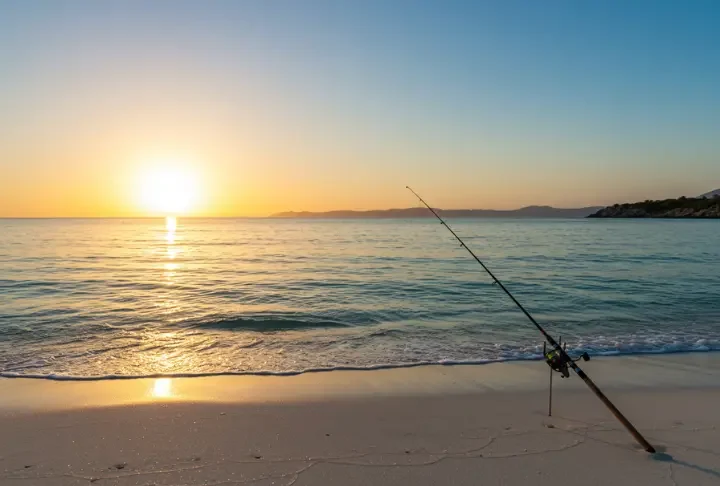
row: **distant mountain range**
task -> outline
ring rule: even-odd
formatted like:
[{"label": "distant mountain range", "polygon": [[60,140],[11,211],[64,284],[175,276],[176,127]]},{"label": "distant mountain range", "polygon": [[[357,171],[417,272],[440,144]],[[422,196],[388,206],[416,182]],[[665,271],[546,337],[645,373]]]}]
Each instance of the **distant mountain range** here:
[{"label": "distant mountain range", "polygon": [[[529,206],[514,210],[461,209],[447,210],[436,209],[441,216],[451,218],[583,218],[598,211],[603,207],[567,208],[556,208],[548,206]],[[378,219],[401,218],[426,218],[434,216],[423,206],[413,208],[362,211],[342,210],[323,212],[296,212],[292,211],[273,214],[271,217],[276,218],[338,219]]]}]

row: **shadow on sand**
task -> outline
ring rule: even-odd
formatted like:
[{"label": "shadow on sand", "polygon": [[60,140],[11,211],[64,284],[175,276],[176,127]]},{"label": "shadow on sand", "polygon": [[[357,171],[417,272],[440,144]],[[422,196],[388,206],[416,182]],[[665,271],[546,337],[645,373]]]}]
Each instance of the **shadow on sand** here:
[{"label": "shadow on sand", "polygon": [[720,479],[720,471],[713,469],[708,468],[676,459],[671,455],[663,452],[659,452],[652,455],[653,460],[670,463],[671,464],[685,467],[691,469],[716,477]]}]

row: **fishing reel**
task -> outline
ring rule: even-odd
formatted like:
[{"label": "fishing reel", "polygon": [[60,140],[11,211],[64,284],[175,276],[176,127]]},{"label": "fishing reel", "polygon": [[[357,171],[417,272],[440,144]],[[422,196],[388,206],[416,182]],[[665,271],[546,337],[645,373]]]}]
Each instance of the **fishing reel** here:
[{"label": "fishing reel", "polygon": [[558,349],[551,349],[548,353],[546,350],[546,344],[543,342],[543,354],[546,362],[550,368],[554,371],[561,373],[561,378],[569,378],[570,375],[568,365],[572,362],[582,359],[584,361],[590,361],[590,356],[586,351],[577,357],[571,357],[566,353],[567,343],[563,345],[561,353]]}]

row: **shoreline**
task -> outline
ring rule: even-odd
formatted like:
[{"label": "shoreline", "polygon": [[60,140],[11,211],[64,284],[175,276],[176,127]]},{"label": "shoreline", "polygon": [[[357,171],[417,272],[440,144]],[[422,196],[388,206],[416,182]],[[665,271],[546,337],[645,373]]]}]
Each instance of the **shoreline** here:
[{"label": "shoreline", "polygon": [[[284,402],[310,402],[378,397],[409,396],[446,396],[511,392],[548,392],[549,368],[540,359],[476,364],[441,365],[437,364],[364,370],[338,370],[295,374],[290,376],[246,374],[242,375],[178,376],[159,375],[154,377],[105,379],[45,379],[18,377],[0,379],[0,410],[57,410],[161,402],[271,403]],[[711,389],[720,388],[720,353],[704,352],[597,357],[579,364],[602,389],[623,391],[634,390]],[[572,373],[567,381],[554,374],[553,390],[562,391],[585,390],[585,384]]]}]

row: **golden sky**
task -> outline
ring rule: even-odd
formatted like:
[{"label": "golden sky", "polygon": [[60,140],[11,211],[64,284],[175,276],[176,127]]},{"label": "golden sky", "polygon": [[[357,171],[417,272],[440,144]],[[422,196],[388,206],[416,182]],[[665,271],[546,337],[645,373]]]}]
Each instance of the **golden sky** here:
[{"label": "golden sky", "polygon": [[[409,11],[381,2],[349,2],[334,6],[321,2],[179,2],[47,2],[41,9],[24,2],[2,3],[0,12],[0,217],[133,216],[160,215],[176,205],[178,213],[200,216],[262,216],[286,210],[380,209],[416,206],[417,202],[404,188],[409,183],[437,207],[511,209],[533,204],[574,207],[703,193],[720,186],[717,93],[720,75],[691,54],[707,47],[705,34],[715,28],[699,17],[687,32],[674,32],[683,12],[660,19],[643,18],[651,31],[660,33],[657,47],[636,36],[631,11],[626,24],[605,25],[580,7],[571,17],[582,29],[560,22],[569,12],[529,8],[510,12],[502,5],[445,10],[438,5]],[[506,29],[494,28],[501,17]]]}]

